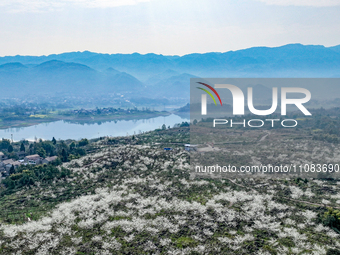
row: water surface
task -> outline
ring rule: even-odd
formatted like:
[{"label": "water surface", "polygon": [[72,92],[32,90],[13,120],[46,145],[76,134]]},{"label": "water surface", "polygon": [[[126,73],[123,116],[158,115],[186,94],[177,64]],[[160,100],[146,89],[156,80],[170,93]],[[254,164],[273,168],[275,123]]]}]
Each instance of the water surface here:
[{"label": "water surface", "polygon": [[169,116],[135,120],[124,120],[90,123],[73,123],[61,120],[56,122],[44,123],[32,126],[26,127],[11,128],[0,130],[0,138],[11,139],[11,134],[13,134],[13,140],[16,141],[24,139],[28,140],[43,139],[51,140],[53,136],[57,139],[76,139],[87,138],[89,139],[106,136],[123,136],[137,134],[141,132],[150,131],[159,128],[164,124],[168,127],[169,126],[173,127],[174,124],[190,120],[173,114],[169,115]]}]

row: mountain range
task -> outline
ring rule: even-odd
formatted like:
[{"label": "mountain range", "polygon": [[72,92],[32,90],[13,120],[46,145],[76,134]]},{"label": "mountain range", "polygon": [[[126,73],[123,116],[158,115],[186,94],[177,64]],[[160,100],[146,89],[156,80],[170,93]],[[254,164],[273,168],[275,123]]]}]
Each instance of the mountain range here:
[{"label": "mountain range", "polygon": [[197,53],[180,56],[169,56],[153,54],[105,54],[86,51],[55,54],[44,56],[10,56],[0,57],[0,88],[2,88],[2,97],[24,96],[28,94],[45,94],[68,93],[72,94],[87,93],[128,93],[133,97],[142,97],[189,98],[189,78],[194,77],[340,77],[340,45],[332,47],[326,47],[319,45],[288,44],[280,47],[255,47],[247,49],[221,53],[215,52],[201,54]]}]

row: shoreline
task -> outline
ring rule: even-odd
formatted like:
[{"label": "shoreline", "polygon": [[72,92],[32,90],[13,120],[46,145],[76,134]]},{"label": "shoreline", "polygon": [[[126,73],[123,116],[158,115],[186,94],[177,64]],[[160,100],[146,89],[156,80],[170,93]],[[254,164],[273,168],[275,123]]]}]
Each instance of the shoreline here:
[{"label": "shoreline", "polygon": [[168,116],[172,114],[171,112],[162,112],[148,113],[144,114],[128,115],[116,115],[94,116],[78,116],[80,117],[71,116],[57,115],[53,117],[39,118],[34,118],[22,120],[22,121],[18,120],[14,120],[12,124],[11,121],[7,121],[5,125],[1,125],[2,123],[0,121],[0,130],[4,130],[14,128],[23,128],[37,125],[45,123],[49,123],[58,121],[62,120],[66,121],[75,122],[81,121],[89,123],[90,122],[94,122],[92,123],[103,121],[125,120],[142,119],[146,119],[164,116]]}]

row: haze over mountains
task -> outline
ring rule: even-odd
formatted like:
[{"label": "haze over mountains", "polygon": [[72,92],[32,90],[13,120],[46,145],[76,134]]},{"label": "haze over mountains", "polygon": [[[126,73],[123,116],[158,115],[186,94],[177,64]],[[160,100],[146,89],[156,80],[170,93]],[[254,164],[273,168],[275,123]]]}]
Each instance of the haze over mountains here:
[{"label": "haze over mountains", "polygon": [[264,47],[257,47],[241,50],[221,53],[190,54],[182,56],[167,56],[152,54],[105,54],[89,52],[74,52],[45,56],[8,56],[0,58],[0,86],[2,90],[1,97],[18,97],[30,94],[45,94],[68,93],[72,94],[91,93],[128,93],[131,98],[140,97],[157,98],[161,97],[168,98],[189,98],[189,77],[340,77],[340,46],[329,47],[310,45],[290,44],[284,46],[272,48]]}]

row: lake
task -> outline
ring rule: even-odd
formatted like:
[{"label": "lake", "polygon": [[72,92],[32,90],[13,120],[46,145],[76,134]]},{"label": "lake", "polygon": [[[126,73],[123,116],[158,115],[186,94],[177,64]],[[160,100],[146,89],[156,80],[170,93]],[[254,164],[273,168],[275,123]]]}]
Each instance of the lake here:
[{"label": "lake", "polygon": [[177,115],[171,114],[171,115],[145,119],[125,120],[121,120],[92,123],[70,123],[72,122],[62,120],[54,122],[44,123],[27,127],[20,127],[4,129],[0,130],[0,138],[11,139],[11,134],[13,134],[13,140],[18,141],[24,139],[32,141],[36,139],[51,140],[53,136],[57,139],[76,139],[87,138],[89,139],[106,136],[125,136],[153,130],[160,128],[164,124],[167,126],[173,127],[175,123],[189,122],[189,119],[183,118]]}]

